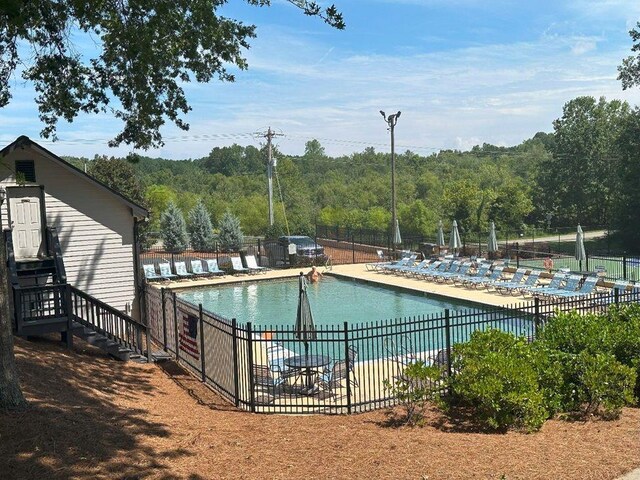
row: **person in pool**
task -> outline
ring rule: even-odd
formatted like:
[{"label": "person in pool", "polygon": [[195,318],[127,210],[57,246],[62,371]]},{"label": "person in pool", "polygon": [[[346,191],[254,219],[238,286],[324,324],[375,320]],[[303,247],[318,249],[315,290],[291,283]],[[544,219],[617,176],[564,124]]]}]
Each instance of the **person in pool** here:
[{"label": "person in pool", "polygon": [[318,271],[315,265],[311,267],[311,271],[306,274],[307,279],[312,283],[314,283],[318,281],[323,275],[320,271]]}]

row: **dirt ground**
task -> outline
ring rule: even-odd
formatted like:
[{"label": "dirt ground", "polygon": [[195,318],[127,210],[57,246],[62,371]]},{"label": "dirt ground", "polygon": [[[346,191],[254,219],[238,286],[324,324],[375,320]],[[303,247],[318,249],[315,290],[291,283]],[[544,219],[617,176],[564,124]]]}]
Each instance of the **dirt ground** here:
[{"label": "dirt ground", "polygon": [[116,362],[78,340],[74,352],[66,351],[59,343],[46,339],[28,341],[17,339],[16,353],[23,388],[31,406],[23,412],[0,412],[0,479],[17,479],[342,479],[612,479],[640,465],[640,409],[625,409],[621,419],[614,421],[573,422],[549,421],[539,433],[529,433],[485,434],[448,421],[434,411],[423,428],[394,427],[385,411],[351,416],[296,416],[258,415],[237,411],[175,364],[153,365]]}]

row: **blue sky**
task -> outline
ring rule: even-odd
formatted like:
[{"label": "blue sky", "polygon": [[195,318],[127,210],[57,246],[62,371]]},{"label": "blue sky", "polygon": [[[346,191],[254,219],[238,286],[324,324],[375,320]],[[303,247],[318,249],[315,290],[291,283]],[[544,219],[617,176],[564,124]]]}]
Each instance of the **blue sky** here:
[{"label": "blue sky", "polygon": [[[195,158],[204,156],[214,147],[233,143],[259,145],[260,139],[251,134],[271,128],[283,134],[276,142],[284,154],[303,154],[305,142],[317,137],[330,155],[348,154],[373,145],[377,151],[388,151],[389,136],[379,110],[403,112],[396,128],[396,148],[426,154],[446,148],[467,149],[477,144],[515,145],[541,131],[552,131],[552,121],[561,116],[563,104],[580,95],[623,99],[640,106],[640,88],[623,92],[617,78],[617,67],[630,52],[631,40],[627,33],[640,19],[640,2],[623,0],[512,1],[442,0],[333,0],[345,16],[347,30],[337,32],[317,19],[306,17],[284,0],[273,0],[271,8],[250,7],[240,0],[232,0],[223,13],[257,25],[257,37],[246,54],[250,70],[237,73],[236,83],[187,84],[186,91],[194,111],[185,117],[192,129],[186,133],[168,124],[162,130],[167,142],[164,148],[140,153],[168,158]],[[109,149],[106,141],[118,132],[121,124],[108,115],[78,117],[73,124],[59,123],[59,143],[41,142],[60,155],[92,156],[96,154],[122,155],[130,151],[128,147]],[[31,86],[16,80],[13,103],[0,111],[0,143],[4,145],[24,133],[37,141],[41,128]]]}]

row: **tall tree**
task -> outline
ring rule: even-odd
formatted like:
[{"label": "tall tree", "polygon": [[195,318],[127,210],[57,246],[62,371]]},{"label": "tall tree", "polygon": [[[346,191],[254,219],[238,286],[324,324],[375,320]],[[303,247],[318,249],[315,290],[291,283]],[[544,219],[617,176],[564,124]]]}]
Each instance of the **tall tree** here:
[{"label": "tall tree", "polygon": [[[11,79],[19,68],[22,78],[34,84],[37,95],[35,99],[45,126],[41,135],[55,138],[58,118],[71,122],[80,112],[89,113],[110,112],[124,123],[122,131],[111,141],[111,145],[131,144],[138,148],[163,145],[159,129],[167,119],[185,131],[190,127],[181,116],[190,110],[182,84],[192,81],[208,82],[216,78],[222,81],[235,81],[226,66],[248,68],[242,51],[249,48],[249,40],[255,37],[255,26],[219,15],[218,10],[228,0],[156,0],[152,2],[138,0],[84,2],[76,0],[7,0],[0,3],[0,108],[8,104],[11,97]],[[345,26],[342,16],[333,5],[323,9],[314,1],[300,0],[287,0],[308,15],[321,17],[331,26],[341,29]],[[85,40],[98,44],[98,55],[88,59],[80,53],[79,45]],[[244,0],[253,6],[269,6],[271,0]]]},{"label": "tall tree", "polygon": [[617,156],[617,140],[624,124],[630,113],[629,104],[617,100],[607,101],[603,96],[598,100],[592,97],[579,97],[564,104],[562,117],[554,121],[555,133],[551,159],[541,164],[537,180],[541,193],[540,202],[544,211],[555,212],[559,220],[572,223],[595,224],[605,224],[611,209],[611,198],[615,191],[615,168]]},{"label": "tall tree", "polygon": [[202,201],[199,201],[189,214],[188,231],[192,248],[197,251],[206,251],[212,248],[213,242],[213,230],[209,214]]},{"label": "tall tree", "polygon": [[228,210],[222,217],[219,226],[219,237],[220,245],[223,251],[238,251],[242,246],[244,240],[244,236],[242,232],[239,219],[230,212]]},{"label": "tall tree", "polygon": [[165,250],[171,252],[180,252],[186,250],[188,243],[188,239],[185,220],[182,213],[178,208],[175,203],[170,202],[166,210],[162,213],[160,221],[161,231],[161,235]]},{"label": "tall tree", "polygon": [[618,67],[619,74],[618,78],[622,83],[623,89],[627,89],[636,86],[640,86],[640,22],[638,22],[635,28],[630,30],[629,33],[633,44],[631,50],[636,54],[623,59],[622,65]]}]

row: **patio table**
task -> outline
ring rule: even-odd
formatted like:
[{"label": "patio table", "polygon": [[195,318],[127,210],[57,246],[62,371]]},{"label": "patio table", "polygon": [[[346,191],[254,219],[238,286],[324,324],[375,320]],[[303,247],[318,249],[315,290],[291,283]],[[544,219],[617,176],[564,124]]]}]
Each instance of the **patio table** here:
[{"label": "patio table", "polygon": [[304,393],[311,395],[315,393],[314,388],[314,375],[318,373],[318,370],[328,365],[331,361],[330,357],[325,355],[297,355],[285,359],[283,363],[288,367],[295,370],[300,370],[306,377],[306,389]]}]

